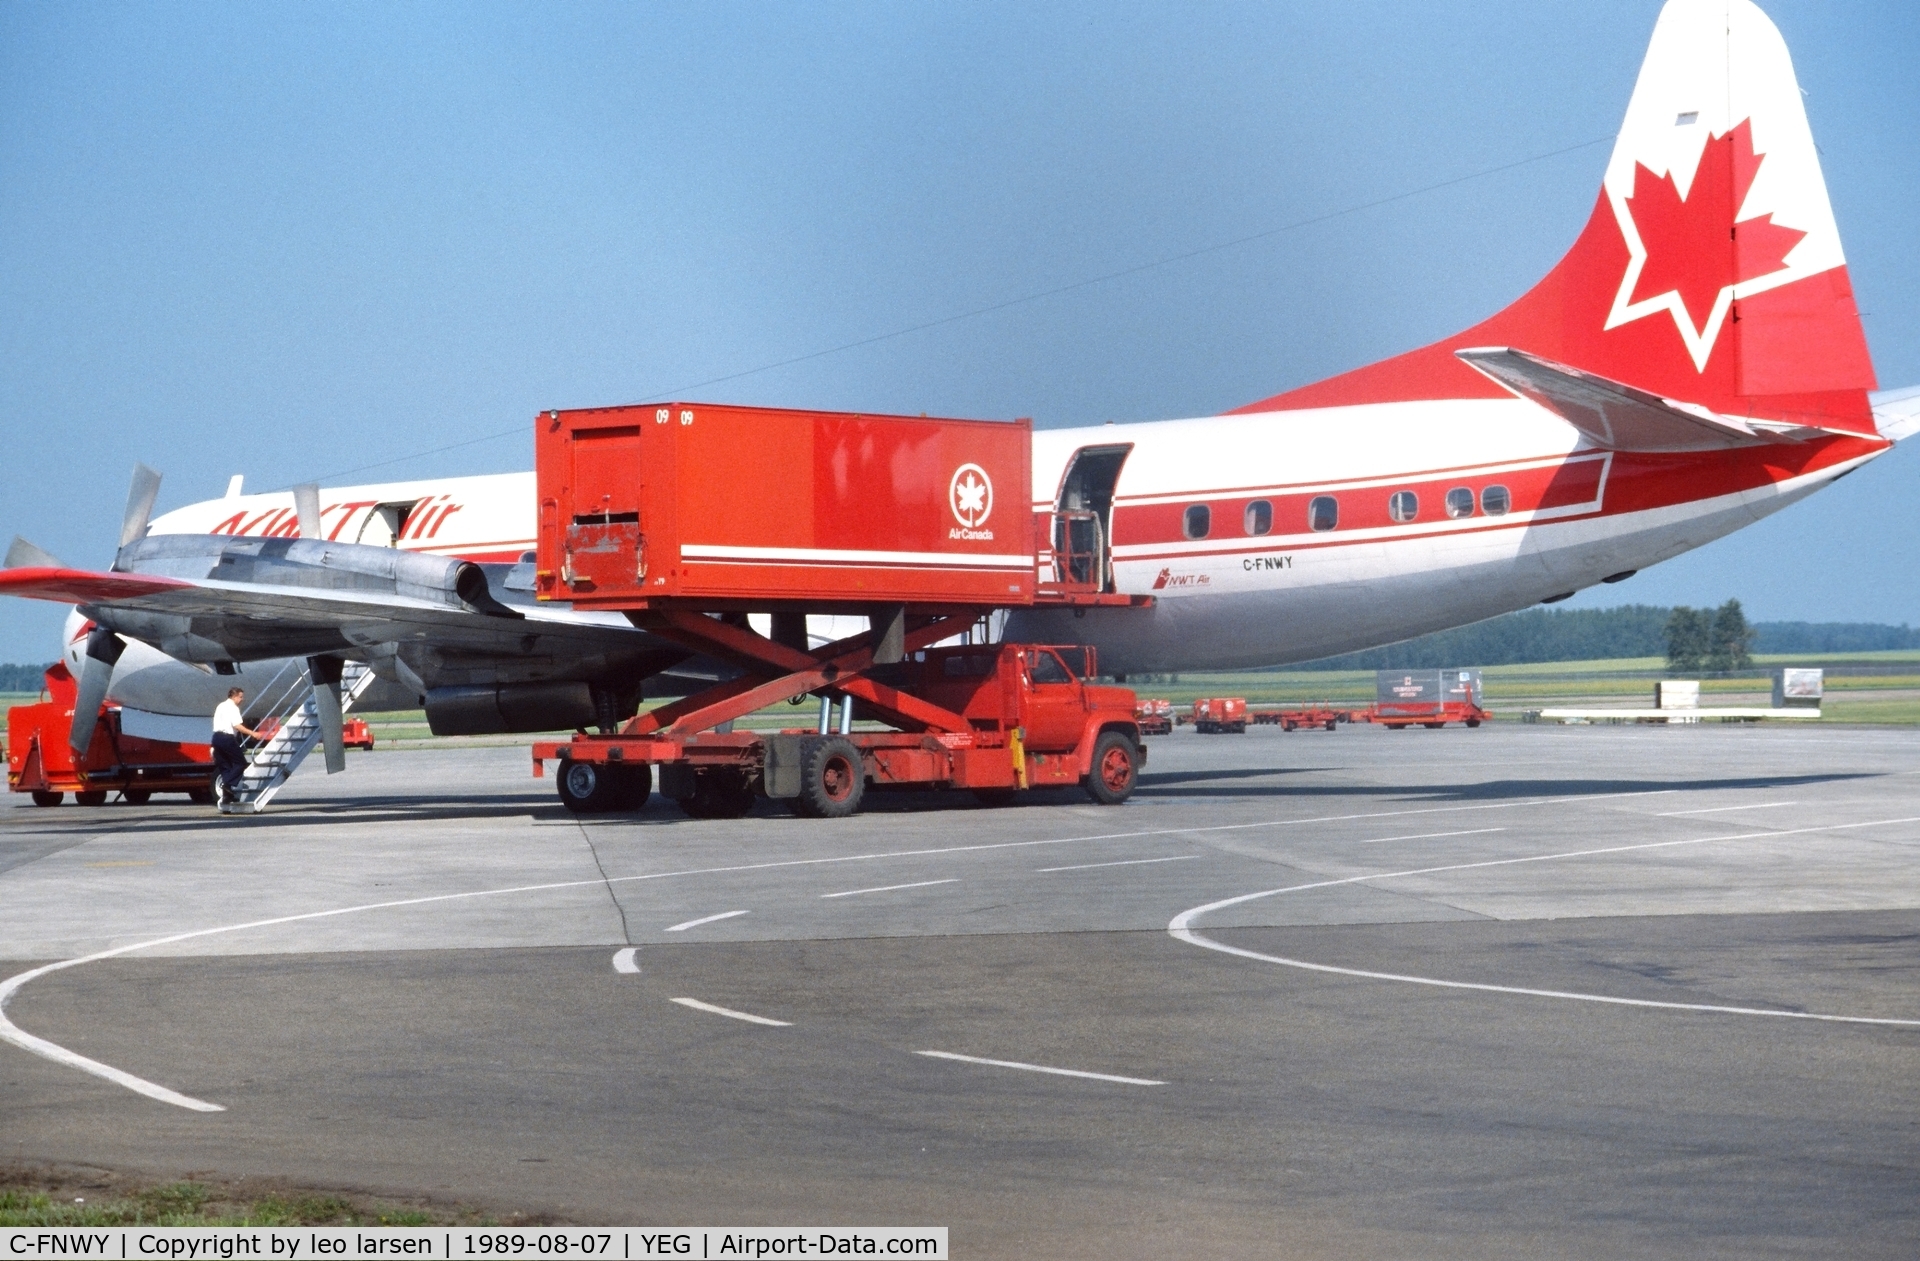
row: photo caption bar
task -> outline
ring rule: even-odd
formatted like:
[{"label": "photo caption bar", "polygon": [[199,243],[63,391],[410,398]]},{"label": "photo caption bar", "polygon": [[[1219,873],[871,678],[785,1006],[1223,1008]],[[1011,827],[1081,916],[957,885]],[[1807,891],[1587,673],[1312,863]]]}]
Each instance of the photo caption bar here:
[{"label": "photo caption bar", "polygon": [[499,1258],[602,1258],[636,1261],[643,1258],[734,1259],[864,1257],[908,1257],[931,1261],[948,1261],[947,1227],[625,1227],[612,1228],[378,1227],[112,1227],[88,1229],[10,1229],[0,1233],[0,1258],[103,1258],[107,1261],[236,1261],[240,1258],[291,1261],[433,1258],[437,1261],[495,1261]]}]

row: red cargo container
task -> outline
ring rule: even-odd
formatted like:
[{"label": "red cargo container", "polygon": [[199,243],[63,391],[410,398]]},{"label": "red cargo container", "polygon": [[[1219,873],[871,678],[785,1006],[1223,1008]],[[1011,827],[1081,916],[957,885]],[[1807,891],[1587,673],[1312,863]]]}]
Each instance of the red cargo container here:
[{"label": "red cargo container", "polygon": [[1203,698],[1193,703],[1193,721],[1197,731],[1201,733],[1244,733],[1247,726],[1247,707],[1245,698]]},{"label": "red cargo container", "polygon": [[1001,607],[1033,604],[1037,585],[1030,481],[1031,424],[676,403],[542,413],[535,428],[539,512],[538,595],[583,606],[639,610],[663,600],[714,610],[803,606],[814,613],[894,602],[923,608],[973,604]]}]

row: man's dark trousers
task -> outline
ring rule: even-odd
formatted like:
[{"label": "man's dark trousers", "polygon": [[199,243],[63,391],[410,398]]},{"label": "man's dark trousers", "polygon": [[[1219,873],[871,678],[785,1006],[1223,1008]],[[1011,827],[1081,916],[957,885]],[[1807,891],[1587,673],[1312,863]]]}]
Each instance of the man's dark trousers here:
[{"label": "man's dark trousers", "polygon": [[247,765],[238,737],[232,733],[213,733],[211,744],[216,774],[226,787],[230,797],[236,795]]}]

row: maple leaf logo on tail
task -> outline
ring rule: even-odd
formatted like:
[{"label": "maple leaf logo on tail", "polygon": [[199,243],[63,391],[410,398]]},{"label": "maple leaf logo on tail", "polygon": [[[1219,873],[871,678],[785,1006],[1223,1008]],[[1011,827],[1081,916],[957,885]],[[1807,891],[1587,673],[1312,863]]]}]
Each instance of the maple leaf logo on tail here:
[{"label": "maple leaf logo on tail", "polygon": [[1765,157],[1753,149],[1750,120],[1743,120],[1725,133],[1709,137],[1687,193],[1682,196],[1672,172],[1658,177],[1643,164],[1635,163],[1633,192],[1625,199],[1630,218],[1620,225],[1631,255],[1615,308],[1605,327],[1612,328],[1665,310],[1671,313],[1699,371],[1703,371],[1730,312],[1736,286],[1786,270],[1786,256],[1808,233],[1773,222],[1772,214],[1736,219]]}]

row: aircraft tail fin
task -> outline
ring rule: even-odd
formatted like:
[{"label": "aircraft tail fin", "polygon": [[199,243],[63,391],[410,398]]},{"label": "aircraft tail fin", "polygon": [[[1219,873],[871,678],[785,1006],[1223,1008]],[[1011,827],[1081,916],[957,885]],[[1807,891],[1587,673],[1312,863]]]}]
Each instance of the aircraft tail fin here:
[{"label": "aircraft tail fin", "polygon": [[1785,42],[1770,20],[1748,0],[1670,0],[1661,12],[1589,221],[1571,250],[1539,284],[1503,312],[1447,341],[1235,410],[1243,412],[1390,401],[1501,396],[1494,381],[1454,356],[1460,348],[1503,346],[1720,413],[1872,434],[1874,376],[1818,158]]}]

